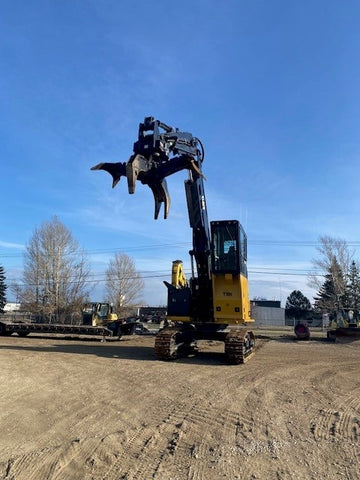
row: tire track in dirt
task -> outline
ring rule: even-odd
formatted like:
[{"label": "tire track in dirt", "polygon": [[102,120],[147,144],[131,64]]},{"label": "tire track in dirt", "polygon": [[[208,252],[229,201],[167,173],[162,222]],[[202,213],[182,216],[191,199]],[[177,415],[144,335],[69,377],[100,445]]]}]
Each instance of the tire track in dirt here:
[{"label": "tire track in dirt", "polygon": [[[186,383],[182,394],[178,397],[183,400],[172,401],[158,409],[147,419],[147,425],[143,425],[129,441],[122,445],[122,450],[118,456],[119,460],[107,471],[107,479],[112,480],[118,479],[120,470],[126,480],[134,480],[140,478],[152,478],[161,480],[165,478],[189,478],[199,479],[210,478],[208,472],[213,474],[215,467],[220,468],[223,475],[231,477],[234,472],[234,467],[227,462],[218,460],[223,456],[222,443],[232,444],[235,437],[236,425],[238,421],[238,413],[224,408],[224,404],[215,400],[224,389],[221,385],[217,393],[216,384],[216,378],[209,377],[204,383],[199,382],[195,390]],[[229,384],[234,381],[239,385],[239,369],[225,367]],[[242,369],[241,380],[247,383],[254,382],[253,375]],[[173,367],[164,366],[161,368],[174,370],[182,367],[175,364]],[[124,456],[133,460],[130,465],[129,459],[124,465]],[[203,460],[207,458],[211,458],[207,463]],[[256,384],[261,382],[260,378]]]},{"label": "tire track in dirt", "polygon": [[341,396],[334,401],[331,408],[323,409],[319,409],[319,413],[310,421],[310,431],[317,442],[328,442],[330,449],[335,445],[347,446],[349,461],[352,465],[350,470],[349,466],[345,466],[346,478],[360,478],[360,447],[359,443],[360,433],[360,388],[357,388],[346,395]]},{"label": "tire track in dirt", "polygon": [[[36,370],[26,366],[26,374],[35,376],[31,384],[36,386],[28,397],[24,395],[12,403],[17,383],[21,388],[24,374],[20,364],[27,362],[27,352],[19,351],[22,361],[18,366],[17,381],[10,384],[5,392],[8,408],[3,418],[16,418],[16,422],[6,424],[8,434],[0,449],[0,480],[237,480],[244,479],[277,480],[330,478],[360,478],[359,425],[359,384],[357,373],[360,352],[353,348],[350,359],[344,358],[343,347],[318,343],[297,345],[289,342],[271,341],[244,367],[224,365],[217,351],[213,359],[207,350],[197,358],[171,363],[137,360],[125,352],[124,358],[114,360],[108,354],[84,357],[69,353],[46,353],[37,356]],[[24,433],[21,426],[38,414],[43,429],[30,424]],[[11,358],[4,354],[1,358],[11,372],[15,350]],[[67,365],[67,376],[59,383],[55,376]],[[127,343],[150,345],[150,339],[133,339]],[[39,404],[47,406],[39,414],[35,407]],[[52,367],[54,358],[58,363],[56,371]]]},{"label": "tire track in dirt", "polygon": [[39,450],[33,451],[27,454],[9,460],[5,473],[1,480],[30,480],[49,479],[53,480],[64,479],[78,479],[77,473],[80,466],[84,464],[84,459],[88,458],[97,447],[99,443],[99,439],[87,439],[83,441],[77,440],[65,444],[53,447],[49,447]]},{"label": "tire track in dirt", "polygon": [[[189,467],[189,480],[201,480],[205,478],[216,478],[216,476],[227,478],[233,478],[235,473],[234,465],[230,458],[228,446],[233,444],[235,440],[236,428],[238,421],[238,413],[231,410],[224,410],[216,406],[209,406],[206,410],[206,415],[200,408],[194,411],[192,420],[195,427],[197,436],[193,435],[194,444],[191,449],[191,461]],[[208,459],[204,463],[203,459]]]},{"label": "tire track in dirt", "polygon": [[358,442],[360,435],[360,387],[350,393],[341,397],[335,401],[331,409],[320,409],[318,415],[311,420],[310,425],[310,429],[315,438],[315,439],[328,440],[336,439],[340,438],[348,440],[352,442]]},{"label": "tire track in dirt", "polygon": [[[238,412],[221,410],[217,407],[197,401],[196,403],[179,405],[173,408],[160,423],[143,425],[126,440],[117,450],[117,457],[106,471],[106,480],[115,480],[119,479],[133,480],[141,478],[146,479],[150,478],[162,480],[166,478],[200,480],[207,478],[216,478],[216,474],[226,478],[233,478],[237,469],[235,459],[239,454],[243,454],[238,448],[236,451],[232,448],[236,441],[236,432],[240,421]],[[249,473],[247,469],[243,469],[243,473]],[[112,442],[112,451],[114,451],[114,442]],[[98,448],[97,456],[101,453]]]},{"label": "tire track in dirt", "polygon": [[239,417],[236,433],[235,442],[235,455],[241,455],[242,461],[241,475],[245,478],[250,478],[255,469],[260,478],[263,473],[263,465],[258,465],[258,459],[265,456],[268,460],[267,469],[267,478],[275,478],[280,479],[287,478],[291,478],[291,470],[288,464],[288,453],[293,447],[293,442],[286,425],[279,422],[278,411],[272,407],[276,404],[276,393],[278,386],[278,382],[275,374],[274,378],[270,377],[261,378],[261,382],[251,388],[246,396],[244,403],[244,410],[247,414]]},{"label": "tire track in dirt", "polygon": [[[188,443],[186,439],[187,434],[196,415],[192,412],[196,407],[196,405],[180,404],[173,406],[161,422],[151,423],[144,425],[134,433],[132,437],[122,445],[122,452],[120,452],[118,461],[113,463],[107,474],[107,480],[114,480],[119,478],[119,471],[121,471],[123,476],[127,480],[133,480],[143,478],[156,478],[163,479],[163,465],[165,465],[166,475],[171,478],[172,465],[175,466],[174,471],[174,475],[178,475],[178,466],[188,463],[187,458],[191,456],[191,450],[192,444]],[[124,453],[129,458],[128,462],[124,466]],[[173,459],[176,455],[178,465],[174,465]]]}]

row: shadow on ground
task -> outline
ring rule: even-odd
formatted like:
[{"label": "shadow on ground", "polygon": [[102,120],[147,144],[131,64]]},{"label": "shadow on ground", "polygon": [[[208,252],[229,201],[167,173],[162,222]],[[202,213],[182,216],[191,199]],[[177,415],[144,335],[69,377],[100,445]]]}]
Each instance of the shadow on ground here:
[{"label": "shadow on ground", "polygon": [[[57,339],[49,337],[38,337],[28,337],[22,340],[22,345],[15,344],[0,345],[0,351],[38,352],[45,353],[77,354],[82,355],[93,355],[104,358],[144,361],[159,361],[155,358],[154,345],[134,345],[133,343],[139,339],[133,338],[128,340],[104,342],[86,339],[86,343],[79,340],[66,343],[57,343]],[[221,342],[208,343],[205,341],[201,343],[199,351],[192,355],[174,360],[175,363],[203,365],[220,366],[227,364]],[[256,351],[260,350],[269,339],[265,338],[260,340],[256,346]],[[39,340],[49,340],[49,345],[43,344],[41,345],[34,343]],[[23,342],[28,343],[25,346]]]}]

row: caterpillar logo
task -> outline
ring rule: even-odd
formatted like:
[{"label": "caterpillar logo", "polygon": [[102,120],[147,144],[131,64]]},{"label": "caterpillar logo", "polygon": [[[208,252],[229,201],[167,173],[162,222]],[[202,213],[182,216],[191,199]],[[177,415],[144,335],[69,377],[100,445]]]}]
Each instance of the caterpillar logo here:
[{"label": "caterpillar logo", "polygon": [[223,296],[229,297],[232,296],[232,292],[230,291],[224,291],[223,294]]}]

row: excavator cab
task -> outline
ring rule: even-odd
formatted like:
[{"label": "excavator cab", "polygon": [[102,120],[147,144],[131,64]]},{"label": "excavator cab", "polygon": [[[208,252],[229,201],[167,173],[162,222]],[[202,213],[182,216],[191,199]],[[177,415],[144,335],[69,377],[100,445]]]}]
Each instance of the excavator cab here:
[{"label": "excavator cab", "polygon": [[212,249],[211,261],[214,321],[218,323],[239,324],[253,321],[250,315],[250,304],[248,292],[247,251],[247,238],[244,230],[240,223],[236,220],[228,221],[213,221],[210,223],[211,227]]},{"label": "excavator cab", "polygon": [[247,277],[247,238],[244,230],[240,223],[234,219],[230,221],[215,221],[211,222],[212,252],[211,261],[212,259],[212,274],[232,274],[237,275],[241,273]]}]

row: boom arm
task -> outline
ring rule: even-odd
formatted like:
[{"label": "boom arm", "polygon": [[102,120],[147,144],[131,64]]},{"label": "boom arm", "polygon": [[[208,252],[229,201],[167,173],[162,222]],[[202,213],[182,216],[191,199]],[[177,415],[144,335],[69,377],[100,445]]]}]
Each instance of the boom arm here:
[{"label": "boom arm", "polygon": [[[193,257],[196,262],[197,278],[193,278],[191,287],[193,299],[193,316],[201,320],[209,317],[212,303],[212,296],[210,262],[211,255],[210,234],[204,187],[204,177],[201,170],[204,154],[204,150],[199,139],[186,132],[182,132],[148,116],[139,126],[138,140],[133,145],[133,154],[126,163],[101,163],[93,167],[92,170],[105,170],[113,176],[113,186],[114,188],[122,176],[126,176],[128,184],[128,190],[131,195],[135,192],[136,180],[148,185],[153,192],[155,203],[155,219],[157,219],[162,204],[164,204],[164,218],[167,218],[170,205],[170,198],[167,188],[166,177],[185,169],[189,170],[189,179],[185,181],[186,198],[190,224],[193,234],[193,247],[190,252],[193,265]],[[171,284],[167,284],[168,288],[172,289]]]}]

